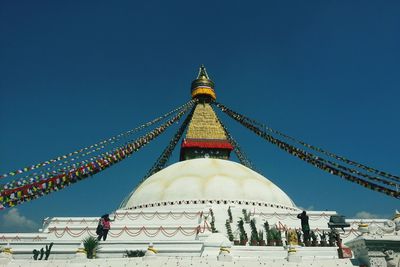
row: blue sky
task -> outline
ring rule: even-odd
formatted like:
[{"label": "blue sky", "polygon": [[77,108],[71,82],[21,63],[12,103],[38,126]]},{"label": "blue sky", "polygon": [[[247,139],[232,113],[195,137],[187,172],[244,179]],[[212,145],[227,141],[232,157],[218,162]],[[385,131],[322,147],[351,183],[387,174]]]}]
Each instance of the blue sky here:
[{"label": "blue sky", "polygon": [[[374,167],[399,175],[400,126],[399,122],[400,22],[398,1],[323,1],[32,1],[3,1],[0,5],[0,124],[0,173],[5,172],[67,153],[127,130],[152,119],[190,100],[190,82],[195,78],[200,64],[205,64],[211,78],[215,81],[218,100],[233,109],[269,125],[278,130],[328,150]],[[399,205],[398,201],[323,172],[279,150],[221,114],[222,119],[259,171],[279,186],[301,207],[317,210],[335,210],[349,217],[359,214],[389,217]],[[176,130],[176,127],[127,160],[91,178],[58,192],[0,213],[0,231],[27,231],[38,227],[46,216],[94,216],[113,211],[153,164]],[[170,163],[178,160],[176,154]]]}]

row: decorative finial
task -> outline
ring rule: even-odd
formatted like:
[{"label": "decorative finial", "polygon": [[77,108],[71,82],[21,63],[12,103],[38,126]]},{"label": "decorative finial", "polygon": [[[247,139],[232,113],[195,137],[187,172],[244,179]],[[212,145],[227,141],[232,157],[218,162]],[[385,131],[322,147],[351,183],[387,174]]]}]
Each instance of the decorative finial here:
[{"label": "decorative finial", "polygon": [[209,77],[206,70],[205,66],[202,64],[199,70],[199,72],[197,78],[198,79],[209,79]]},{"label": "decorative finial", "polygon": [[214,90],[214,83],[209,77],[206,70],[205,66],[202,64],[199,69],[199,71],[196,79],[192,82],[191,89],[192,98],[196,98],[198,99],[200,98],[208,102],[208,101],[215,100],[216,96]]}]

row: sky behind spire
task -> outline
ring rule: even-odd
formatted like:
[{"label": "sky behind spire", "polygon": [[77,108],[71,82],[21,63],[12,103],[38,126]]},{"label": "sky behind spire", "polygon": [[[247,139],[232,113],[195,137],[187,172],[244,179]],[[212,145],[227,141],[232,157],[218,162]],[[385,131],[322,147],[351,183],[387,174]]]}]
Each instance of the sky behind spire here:
[{"label": "sky behind spire", "polygon": [[[3,1],[0,5],[0,123],[0,173],[5,172],[73,151],[135,127],[165,113],[190,100],[190,84],[196,77],[200,65],[204,64],[214,83],[218,101],[237,111],[290,135],[343,156],[398,175],[400,171],[399,142],[400,34],[399,1],[254,1],[250,3],[239,1],[205,1],[201,4],[188,1],[78,1]],[[380,216],[390,216],[398,206],[398,200],[368,190],[316,169],[268,144],[224,115],[218,115],[260,172],[284,190],[298,206],[318,210],[335,210],[350,217],[362,212]],[[96,216],[113,211],[149,169],[177,130],[176,127],[130,158],[103,172],[63,190],[20,206],[10,214],[29,225],[40,225],[42,218],[49,216]],[[179,151],[175,151],[172,162],[179,160]],[[13,230],[0,223],[0,231]],[[8,212],[0,211],[0,218]]]}]

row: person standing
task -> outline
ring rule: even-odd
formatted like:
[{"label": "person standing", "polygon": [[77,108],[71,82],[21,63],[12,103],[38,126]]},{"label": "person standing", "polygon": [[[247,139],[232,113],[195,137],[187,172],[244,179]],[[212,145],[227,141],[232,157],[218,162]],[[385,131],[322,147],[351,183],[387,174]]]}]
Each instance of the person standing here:
[{"label": "person standing", "polygon": [[100,219],[97,233],[98,235],[97,240],[101,240],[102,237],[104,242],[107,238],[108,233],[110,229],[110,219],[108,214],[104,215]]},{"label": "person standing", "polygon": [[102,235],[103,231],[103,221],[104,219],[105,218],[101,217],[98,222],[98,224],[96,230],[96,234],[98,235],[97,240],[101,240]]},{"label": "person standing", "polygon": [[304,211],[296,216],[298,217],[296,218],[301,219],[301,225],[304,236],[304,243],[308,244],[310,240],[310,233],[309,218],[305,211]]}]

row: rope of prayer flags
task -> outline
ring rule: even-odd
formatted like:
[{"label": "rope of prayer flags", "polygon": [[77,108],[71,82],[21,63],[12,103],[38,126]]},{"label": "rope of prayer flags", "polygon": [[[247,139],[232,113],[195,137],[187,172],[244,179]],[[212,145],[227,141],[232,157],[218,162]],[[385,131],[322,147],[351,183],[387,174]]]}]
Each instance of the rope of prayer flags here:
[{"label": "rope of prayer flags", "polygon": [[[18,179],[10,181],[4,185],[0,185],[0,189],[11,189],[35,182],[52,177],[59,174],[71,169],[77,168],[104,156],[105,156],[112,151],[103,153],[87,159],[85,159],[79,162],[78,159],[82,158],[95,151],[97,151],[106,147],[106,145],[97,146],[97,147],[91,151],[79,154],[63,162],[60,162],[53,166],[46,169],[42,169],[39,173],[34,173]],[[110,145],[117,142],[123,135],[127,136],[132,134],[144,128],[152,125],[162,119],[169,116],[176,111],[188,106],[193,100],[169,112],[164,115],[153,120],[134,129],[119,135],[113,137],[106,140],[113,140],[107,144]],[[56,169],[57,166],[61,166],[69,162],[71,165],[66,166]]]},{"label": "rope of prayer flags", "polygon": [[43,196],[52,192],[57,191],[78,181],[90,177],[99,172],[121,161],[143,147],[162,133],[170,126],[181,118],[194,104],[192,101],[192,104],[183,109],[179,113],[162,125],[143,136],[119,148],[114,150],[112,154],[87,164],[79,168],[53,177],[45,180],[10,190],[3,190],[0,194],[0,209],[3,208],[12,207],[27,201]]},{"label": "rope of prayer flags", "polygon": [[233,146],[234,150],[235,153],[241,164],[253,170],[254,170],[253,165],[250,160],[249,161],[247,157],[245,154],[241,149],[239,145],[227,129],[226,127],[219,118],[217,115],[217,118],[225,133],[230,144]]},{"label": "rope of prayer flags", "polygon": [[126,207],[125,206],[130,198],[134,193],[139,186],[149,177],[159,171],[163,169],[168,161],[177,144],[181,138],[189,123],[191,119],[195,109],[195,106],[194,106],[176,133],[167,146],[163,151],[154,164],[147,173],[141,180],[135,188],[124,200],[121,204],[120,208]]},{"label": "rope of prayer flags", "polygon": [[[398,188],[400,185],[395,178],[382,178],[374,176],[349,168],[345,166],[340,165],[334,162],[320,158],[323,161],[343,170],[362,176],[370,180],[375,181],[391,186]],[[275,131],[262,124],[257,122],[254,120],[250,119],[244,115],[238,114],[239,115],[245,120],[249,122],[259,126],[260,127],[265,128],[271,132],[271,131]],[[222,109],[229,109],[225,106],[219,103],[215,104],[220,107]],[[296,140],[293,138],[289,140]],[[388,181],[387,179],[392,180],[392,181]],[[281,132],[280,135],[284,135]],[[397,181],[395,182],[391,182],[393,181]],[[396,176],[391,175],[394,177]]]},{"label": "rope of prayer flags", "polygon": [[[194,100],[191,100],[183,105],[170,111],[167,113],[151,121],[141,125],[140,126],[126,132],[121,133],[117,135],[99,142],[95,144],[88,146],[67,154],[59,156],[49,160],[33,165],[29,166],[13,171],[6,173],[0,175],[0,179],[5,178],[9,176],[14,176],[36,169],[43,167],[48,165],[68,158],[72,156],[88,150],[93,149],[93,152],[103,148],[102,145],[115,142],[121,138],[130,135],[139,131],[158,122],[159,121],[164,119],[175,113],[180,110],[186,108],[194,103]],[[86,153],[89,154],[91,153]]]},{"label": "rope of prayer flags", "polygon": [[[396,175],[391,174],[365,165],[335,154],[318,147],[308,144],[304,142],[274,129],[264,124],[258,122],[246,116],[241,115],[244,119],[258,126],[267,130],[270,132],[278,135],[294,142],[302,145],[313,150],[321,153],[353,166],[360,168],[367,171],[390,179],[396,181],[400,181],[400,177]],[[220,103],[214,103],[222,109],[226,109],[227,107]]]},{"label": "rope of prayer flags", "polygon": [[222,111],[235,120],[244,126],[269,142],[277,146],[281,149],[298,158],[320,169],[330,173],[334,175],[339,176],[347,180],[358,184],[369,189],[397,198],[400,198],[400,192],[385,187],[362,179],[340,170],[333,167],[323,162],[321,157],[316,156],[303,150],[297,148],[277,139],[258,128],[250,123],[246,120],[239,114],[225,107],[222,109],[221,105],[217,104],[217,105]]},{"label": "rope of prayer flags", "polygon": [[177,144],[181,138],[189,123],[192,118],[195,109],[195,105],[191,111],[183,122],[181,126],[176,133],[168,145],[161,154],[152,167],[147,173],[140,183],[141,183],[149,177],[164,168],[171,155],[175,148]]}]

